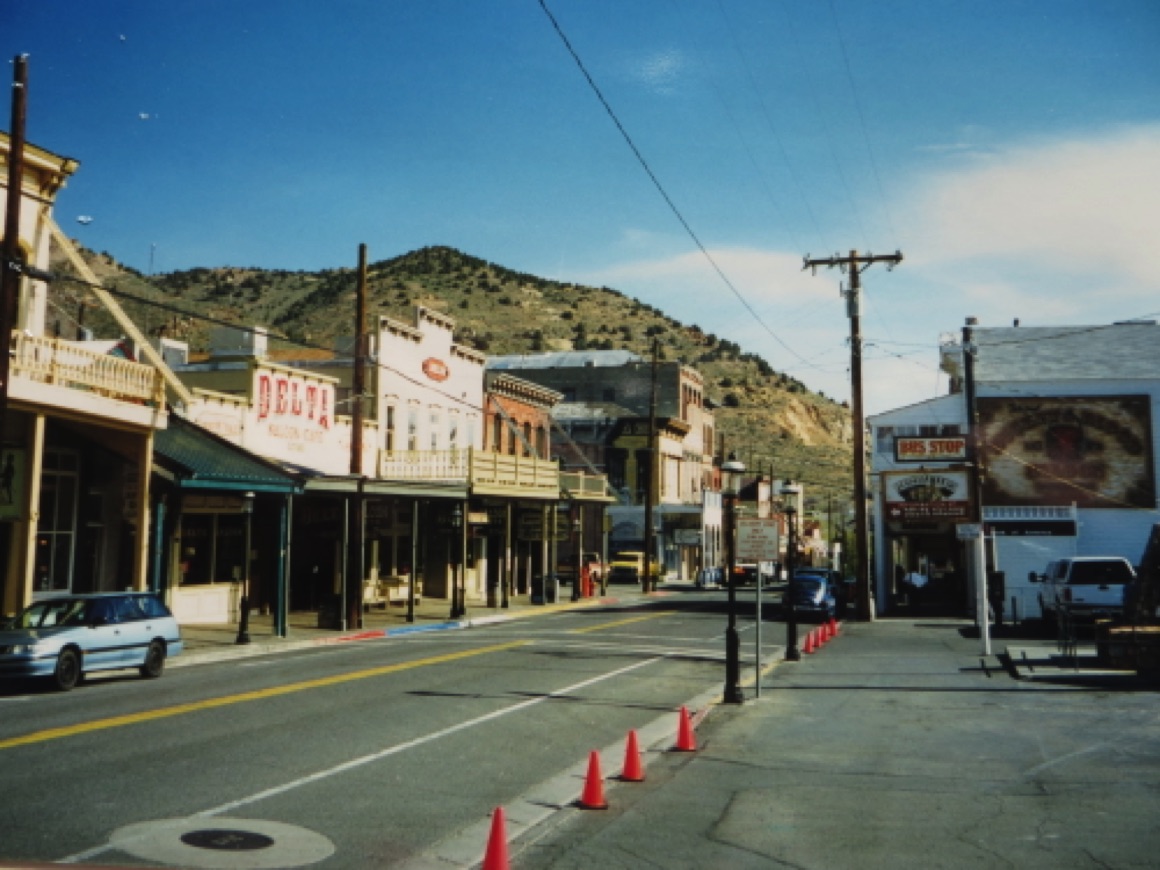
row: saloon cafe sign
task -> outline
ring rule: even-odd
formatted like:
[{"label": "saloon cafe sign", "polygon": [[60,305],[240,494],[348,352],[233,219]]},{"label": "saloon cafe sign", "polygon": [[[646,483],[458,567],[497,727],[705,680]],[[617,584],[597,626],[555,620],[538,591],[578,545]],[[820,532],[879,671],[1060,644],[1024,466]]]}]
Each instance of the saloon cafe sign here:
[{"label": "saloon cafe sign", "polygon": [[969,476],[967,472],[945,471],[946,472],[883,473],[884,498],[887,520],[892,521],[964,521],[970,514]]}]

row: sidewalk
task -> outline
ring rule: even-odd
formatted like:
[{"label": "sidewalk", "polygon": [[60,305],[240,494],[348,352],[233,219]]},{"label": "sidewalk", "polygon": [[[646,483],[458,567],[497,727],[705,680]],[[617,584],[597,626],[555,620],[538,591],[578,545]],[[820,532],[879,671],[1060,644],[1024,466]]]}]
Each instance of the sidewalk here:
[{"label": "sidewalk", "polygon": [[[1126,672],[1104,673],[1097,692],[1073,682],[1074,664],[1053,662],[1054,643],[1013,647],[1018,676],[1005,666],[1006,648],[1002,640],[984,657],[974,627],[964,620],[887,620],[844,624],[838,636],[798,663],[781,661],[763,677],[761,699],[747,686],[745,704],[710,706],[696,733],[696,752],[675,752],[673,731],[645,747],[646,782],[617,783],[618,760],[607,774],[609,809],[598,813],[561,804],[553,817],[529,832],[509,825],[513,866],[519,870],[600,867],[732,868],[813,867],[910,868],[1009,866],[1053,868],[1080,866],[1145,866],[1156,858],[1153,844],[1123,834],[1153,830],[1160,797],[1153,787],[1160,742],[1152,727],[1155,693],[1121,681]],[[1084,724],[1118,716],[1122,724],[1094,739]],[[1116,826],[1101,825],[1096,806],[1118,815]],[[1050,714],[1067,703],[1065,717]],[[476,833],[479,855],[486,835]],[[426,868],[448,864],[415,862]]]},{"label": "sidewalk", "polygon": [[634,587],[610,588],[608,596],[587,598],[572,603],[570,587],[562,586],[558,603],[544,605],[532,603],[529,594],[511,597],[508,608],[486,606],[469,600],[466,617],[453,619],[449,617],[450,601],[443,599],[424,598],[414,607],[414,622],[407,622],[407,606],[372,607],[363,614],[362,628],[337,630],[318,627],[318,615],[314,612],[291,612],[286,637],[275,636],[272,615],[251,614],[248,630],[250,644],[237,644],[238,623],[206,625],[181,624],[184,651],[166,663],[170,668],[284,652],[320,645],[348,642],[431,631],[450,630],[589,607],[638,604],[671,594],[662,589],[647,596]]}]

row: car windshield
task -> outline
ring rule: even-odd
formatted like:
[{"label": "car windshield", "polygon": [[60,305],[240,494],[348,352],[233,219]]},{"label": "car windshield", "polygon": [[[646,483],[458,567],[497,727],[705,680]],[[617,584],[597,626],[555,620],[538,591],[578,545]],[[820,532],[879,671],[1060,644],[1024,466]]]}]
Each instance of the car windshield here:
[{"label": "car windshield", "polygon": [[796,579],[796,585],[799,591],[804,593],[811,594],[816,593],[824,584],[820,577],[808,576],[798,576]]},{"label": "car windshield", "polygon": [[13,623],[12,628],[36,629],[63,626],[77,626],[85,624],[86,601],[76,599],[54,599],[35,603],[24,610]]}]

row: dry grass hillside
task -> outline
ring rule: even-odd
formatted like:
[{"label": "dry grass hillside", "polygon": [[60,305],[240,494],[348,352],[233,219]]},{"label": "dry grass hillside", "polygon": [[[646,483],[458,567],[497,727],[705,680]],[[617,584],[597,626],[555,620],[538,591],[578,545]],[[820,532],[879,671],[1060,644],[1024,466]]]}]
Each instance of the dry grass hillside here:
[{"label": "dry grass hillside", "polygon": [[[611,289],[556,282],[511,270],[445,247],[430,247],[369,265],[369,310],[409,322],[413,305],[421,304],[444,312],[456,321],[458,341],[493,355],[569,349],[628,349],[647,357],[655,338],[662,359],[677,360],[697,368],[705,378],[707,395],[719,403],[718,421],[727,443],[751,469],[760,468],[807,483],[807,493],[822,497],[827,490],[845,502],[851,490],[851,434],[848,408],[808,390],[800,381],[772,369],[764,359],[696,326],[679,323],[658,309]],[[336,337],[354,332],[355,269],[301,272],[232,267],[200,268],[148,277],[119,264],[107,254],[86,253],[92,268],[146,333],[188,341],[193,352],[207,349],[209,332],[217,323],[268,327],[272,350],[297,346],[331,348]],[[53,315],[63,336],[73,336],[79,320],[98,337],[118,337],[121,331],[80,284],[58,280],[52,290]],[[62,260],[53,267],[63,273],[69,271]]]}]

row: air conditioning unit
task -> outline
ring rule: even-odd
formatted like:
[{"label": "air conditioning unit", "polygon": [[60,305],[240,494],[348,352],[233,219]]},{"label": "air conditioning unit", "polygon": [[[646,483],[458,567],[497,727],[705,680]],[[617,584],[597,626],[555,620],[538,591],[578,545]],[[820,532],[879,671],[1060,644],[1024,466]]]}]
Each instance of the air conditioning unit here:
[{"label": "air conditioning unit", "polygon": [[216,358],[241,357],[265,357],[267,353],[268,339],[265,327],[242,328],[236,327],[218,327],[211,331],[210,341],[211,355]]}]

